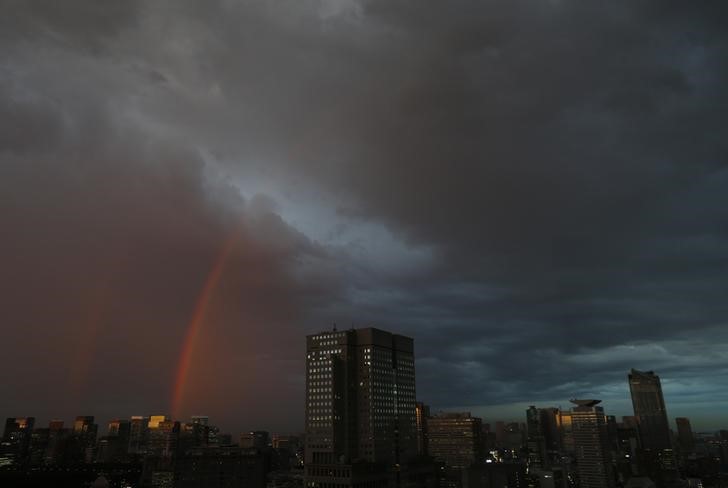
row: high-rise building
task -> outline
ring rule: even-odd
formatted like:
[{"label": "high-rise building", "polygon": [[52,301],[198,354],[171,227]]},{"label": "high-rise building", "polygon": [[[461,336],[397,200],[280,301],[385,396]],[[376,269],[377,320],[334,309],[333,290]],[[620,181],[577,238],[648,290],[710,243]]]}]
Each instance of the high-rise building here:
[{"label": "high-rise building", "polygon": [[96,444],[98,429],[98,425],[94,423],[94,416],[77,416],[74,422],[73,429],[62,450],[63,460],[63,464],[72,465],[76,465],[90,463],[94,458],[94,451]]},{"label": "high-rise building", "polygon": [[150,420],[148,447],[148,452],[164,457],[169,458],[176,454],[179,444],[179,440],[181,427],[180,422],[167,419],[162,420],[154,418],[160,416],[151,416],[155,420]]},{"label": "high-rise building", "polygon": [[677,417],[676,422],[679,442],[681,450],[686,454],[693,453],[695,450],[695,444],[694,437],[689,419],[684,417]]},{"label": "high-rise building", "polygon": [[587,399],[589,400],[571,400],[576,406],[571,409],[571,427],[573,438],[580,484],[580,488],[613,488],[615,484],[614,474],[612,466],[606,420],[603,408],[599,406],[600,400]]},{"label": "high-rise building", "polygon": [[670,429],[660,379],[654,372],[650,371],[645,372],[632,369],[628,376],[634,412],[637,422],[641,448],[639,452],[639,466],[640,474],[649,477],[659,485],[677,478],[678,474],[676,457],[672,447],[672,434]]},{"label": "high-rise building", "polygon": [[670,429],[661,385],[660,378],[652,371],[644,372],[632,369],[628,377],[634,413],[637,418],[642,448],[655,451],[672,449]]},{"label": "high-rise building", "polygon": [[2,440],[0,442],[0,466],[24,463],[28,458],[31,441],[31,435],[33,430],[35,419],[34,417],[12,417],[6,419]]},{"label": "high-rise building", "polygon": [[122,462],[126,461],[128,453],[131,427],[130,421],[123,419],[114,419],[109,422],[107,435],[98,440],[96,458],[99,462]]},{"label": "high-rise building", "polygon": [[532,406],[526,411],[527,425],[527,444],[529,452],[529,461],[532,466],[545,468],[551,466],[554,460],[558,455],[561,443],[561,437],[559,427],[560,413],[557,408],[537,408]]},{"label": "high-rise building", "polygon": [[132,416],[130,422],[130,431],[128,452],[131,454],[141,455],[145,453],[148,440],[148,425],[150,420],[149,417],[141,416]]},{"label": "high-rise building", "polygon": [[49,433],[48,445],[47,446],[44,457],[44,464],[49,465],[55,465],[62,461],[63,450],[66,446],[67,441],[71,434],[70,429],[64,428],[64,421],[60,420],[51,420],[48,427]]},{"label": "high-rise building", "polygon": [[414,355],[413,339],[373,328],[323,332],[307,336],[306,380],[306,423],[305,474],[307,486],[346,487],[363,482],[370,483],[370,488],[385,486],[398,479],[403,466],[411,459],[417,456]]},{"label": "high-rise building", "polygon": [[469,411],[460,413],[442,413],[428,418],[429,453],[434,459],[445,464],[449,468],[460,470],[480,461],[482,456],[482,444],[481,440],[482,428],[482,420],[472,416]]},{"label": "high-rise building", "polygon": [[427,421],[430,416],[430,407],[421,402],[416,402],[415,411],[416,418],[417,446],[419,456],[424,456],[428,455],[427,442]]},{"label": "high-rise building", "polygon": [[560,448],[562,453],[571,457],[575,456],[575,449],[573,433],[573,421],[572,412],[567,410],[559,410],[559,419],[558,419],[560,434]]},{"label": "high-rise building", "polygon": [[637,423],[632,421],[633,417],[623,417],[623,422],[617,423],[616,434],[616,462],[618,481],[624,482],[639,473],[638,459],[639,449],[639,437]]},{"label": "high-rise building", "polygon": [[28,457],[29,463],[33,466],[41,466],[45,464],[45,455],[48,447],[50,435],[50,428],[39,428],[37,427],[32,430]]}]

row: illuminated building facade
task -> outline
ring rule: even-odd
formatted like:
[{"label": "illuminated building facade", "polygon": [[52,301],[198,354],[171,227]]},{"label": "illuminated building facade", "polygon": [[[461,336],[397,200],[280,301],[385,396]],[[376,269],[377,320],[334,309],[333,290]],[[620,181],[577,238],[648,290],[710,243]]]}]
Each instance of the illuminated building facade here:
[{"label": "illuminated building facade", "polygon": [[468,467],[473,464],[480,461],[482,455],[481,446],[482,422],[480,418],[473,417],[468,411],[461,413],[442,413],[428,419],[428,447],[429,453],[434,459],[443,463],[449,468],[460,469]]},{"label": "illuminated building facade", "polygon": [[324,332],[307,337],[306,379],[306,442],[305,457],[307,486],[331,488],[357,485],[365,479],[377,486],[386,486],[398,473],[401,466],[417,455],[417,431],[415,405],[415,383],[413,339],[373,328],[353,330]]},{"label": "illuminated building facade", "polygon": [[606,419],[603,408],[599,406],[600,400],[571,400],[576,406],[571,409],[571,431],[573,438],[578,470],[580,488],[614,488],[615,484],[614,472],[612,465]]}]

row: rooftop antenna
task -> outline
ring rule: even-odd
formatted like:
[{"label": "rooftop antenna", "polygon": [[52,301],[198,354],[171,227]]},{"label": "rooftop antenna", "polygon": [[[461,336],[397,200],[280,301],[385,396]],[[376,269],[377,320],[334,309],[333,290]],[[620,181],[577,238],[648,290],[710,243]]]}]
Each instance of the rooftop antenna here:
[{"label": "rooftop antenna", "polygon": [[335,321],[333,324],[333,332],[336,332],[337,331],[337,327]]}]

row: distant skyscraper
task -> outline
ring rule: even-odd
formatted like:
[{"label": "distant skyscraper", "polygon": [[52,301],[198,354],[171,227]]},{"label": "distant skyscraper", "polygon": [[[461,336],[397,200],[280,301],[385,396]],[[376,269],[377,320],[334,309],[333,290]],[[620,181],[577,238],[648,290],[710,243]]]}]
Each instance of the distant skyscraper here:
[{"label": "distant skyscraper", "polygon": [[676,422],[680,447],[685,454],[695,452],[695,442],[689,418],[681,417],[676,418]]},{"label": "distant skyscraper", "polygon": [[660,379],[653,371],[644,372],[632,369],[628,376],[634,413],[637,418],[642,448],[655,451],[672,449],[670,429],[663,396]]},{"label": "distant skyscraper", "polygon": [[603,408],[599,406],[600,400],[593,400],[571,400],[576,406],[571,409],[572,432],[581,488],[613,488],[615,484],[614,473],[612,467],[606,421],[606,417]]},{"label": "distant skyscraper", "polygon": [[145,452],[148,439],[148,425],[150,420],[149,417],[141,416],[132,416],[130,422],[130,432],[128,453],[133,454],[142,454]]},{"label": "distant skyscraper", "polygon": [[94,457],[94,451],[96,444],[98,425],[94,423],[94,416],[77,416],[74,422],[71,441],[65,453],[67,457],[66,463],[73,464],[82,464],[91,462]]},{"label": "distant skyscraper", "polygon": [[49,423],[49,434],[48,445],[45,452],[44,464],[49,465],[53,465],[57,464],[62,460],[61,457],[65,442],[70,435],[70,429],[64,428],[64,421],[60,420],[51,420]]},{"label": "distant skyscraper", "polygon": [[[375,464],[394,477],[399,466],[417,455],[413,339],[372,328],[355,330],[324,332],[307,337],[306,379],[306,482],[308,486],[327,486],[331,488],[352,485],[364,463]],[[367,475],[371,479],[371,469]]]},{"label": "distant skyscraper", "polygon": [[559,417],[558,421],[560,430],[560,442],[561,444],[560,449],[566,454],[573,456],[575,455],[575,450],[573,432],[573,417],[571,411],[563,410],[559,410]]},{"label": "distant skyscraper", "polygon": [[527,443],[529,451],[530,463],[535,467],[549,467],[552,463],[552,458],[556,457],[561,444],[561,435],[559,429],[560,413],[557,408],[537,408],[532,406],[526,411],[527,425]]},{"label": "distant skyscraper", "polygon": [[417,443],[418,453],[419,455],[424,456],[428,454],[427,443],[427,421],[430,416],[430,407],[421,402],[417,402],[415,410],[416,414]]},{"label": "distant skyscraper", "polygon": [[125,462],[128,453],[131,425],[129,420],[121,419],[114,419],[109,422],[107,435],[99,439],[97,446],[96,460],[100,462]]},{"label": "distant skyscraper", "polygon": [[156,418],[161,416],[152,416],[152,420],[150,420],[148,447],[149,452],[167,458],[171,457],[176,454],[179,443],[180,432],[181,428],[180,422],[167,419],[163,420]]},{"label": "distant skyscraper", "polygon": [[482,453],[481,446],[482,420],[472,416],[469,411],[461,413],[442,413],[428,418],[428,447],[429,453],[434,459],[443,463],[448,467],[459,471],[481,461]]},{"label": "distant skyscraper", "polygon": [[33,430],[35,419],[34,417],[15,417],[6,419],[3,436],[0,442],[0,467],[7,465],[24,463],[28,457],[31,440],[31,435]]}]

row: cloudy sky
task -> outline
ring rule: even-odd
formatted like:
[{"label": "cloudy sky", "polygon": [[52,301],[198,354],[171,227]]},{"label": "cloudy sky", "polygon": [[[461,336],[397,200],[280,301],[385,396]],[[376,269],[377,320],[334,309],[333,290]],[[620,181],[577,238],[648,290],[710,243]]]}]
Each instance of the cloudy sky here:
[{"label": "cloudy sky", "polygon": [[0,416],[35,415],[41,421],[93,413],[100,419],[150,413],[205,414],[231,432],[255,428],[294,432],[303,428],[304,335],[329,328],[373,325],[415,337],[418,397],[436,409],[468,409],[487,419],[523,419],[526,405],[565,406],[572,397],[601,397],[608,414],[630,414],[626,376],[629,368],[654,369],[663,379],[669,416],[691,416],[695,428],[728,428],[728,52],[728,12],[724,1],[618,0],[455,0],[424,2],[415,0],[127,0],[0,0],[0,333]]}]

